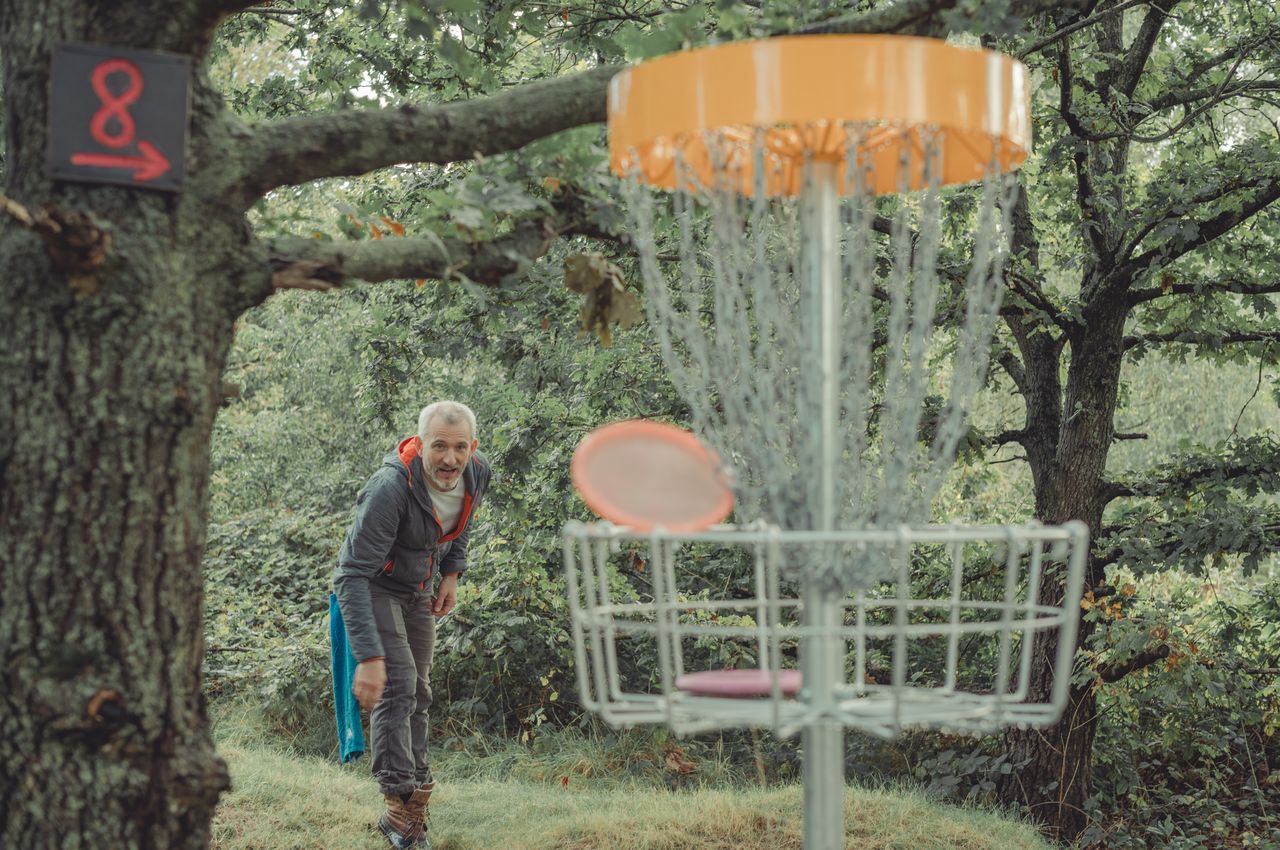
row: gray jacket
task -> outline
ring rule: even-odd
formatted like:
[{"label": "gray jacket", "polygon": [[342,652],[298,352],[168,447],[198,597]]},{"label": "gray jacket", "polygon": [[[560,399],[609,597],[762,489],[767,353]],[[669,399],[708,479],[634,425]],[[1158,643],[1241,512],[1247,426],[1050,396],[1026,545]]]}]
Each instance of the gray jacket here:
[{"label": "gray jacket", "polygon": [[490,468],[482,455],[474,452],[463,471],[464,501],[456,529],[448,535],[443,534],[430,496],[416,438],[410,437],[400,443],[398,451],[389,453],[357,497],[355,519],[346,536],[333,575],[333,588],[338,600],[353,656],[359,661],[385,655],[374,621],[369,588],[374,581],[386,589],[406,594],[425,590],[437,566],[442,575],[459,574],[465,569],[470,520],[490,483]]}]

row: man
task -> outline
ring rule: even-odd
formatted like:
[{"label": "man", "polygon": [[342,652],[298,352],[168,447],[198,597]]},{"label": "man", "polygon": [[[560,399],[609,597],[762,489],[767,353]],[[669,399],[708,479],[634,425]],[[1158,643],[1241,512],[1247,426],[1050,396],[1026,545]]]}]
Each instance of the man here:
[{"label": "man", "polygon": [[[387,457],[357,497],[356,516],[340,551],[333,583],[352,652],[358,662],[352,687],[359,704],[371,712],[372,769],[387,806],[377,825],[395,850],[413,847],[429,849],[425,824],[426,809],[434,784],[428,760],[428,709],[431,703],[430,675],[436,618],[448,614],[455,606],[458,578],[465,568],[470,522],[490,480],[490,469],[477,448],[475,415],[463,403],[440,400],[421,410],[416,437],[407,438]],[[440,583],[433,596],[430,583],[438,571]]]}]

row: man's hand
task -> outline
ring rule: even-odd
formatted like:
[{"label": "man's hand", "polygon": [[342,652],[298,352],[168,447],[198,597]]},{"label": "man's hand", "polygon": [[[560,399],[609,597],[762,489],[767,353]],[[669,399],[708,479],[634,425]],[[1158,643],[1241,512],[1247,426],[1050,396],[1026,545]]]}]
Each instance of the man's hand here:
[{"label": "man's hand", "polygon": [[386,684],[386,670],[384,658],[375,658],[360,662],[357,666],[352,687],[353,693],[361,706],[371,712],[380,699]]},{"label": "man's hand", "polygon": [[456,603],[458,574],[451,574],[442,576],[436,594],[431,601],[431,613],[437,617],[443,617],[452,611]]}]

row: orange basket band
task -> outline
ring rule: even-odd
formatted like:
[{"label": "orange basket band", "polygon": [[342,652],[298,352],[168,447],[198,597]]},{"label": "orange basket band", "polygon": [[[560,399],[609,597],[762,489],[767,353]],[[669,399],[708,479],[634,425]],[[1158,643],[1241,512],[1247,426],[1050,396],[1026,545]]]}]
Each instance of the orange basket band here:
[{"label": "orange basket band", "polygon": [[[858,144],[873,175],[874,192],[899,190],[897,163],[905,146],[919,159],[925,137],[936,137],[941,150],[941,184],[978,181],[995,166],[1003,172],[1017,167],[1026,158],[1031,139],[1028,72],[1022,63],[994,51],[950,45],[938,39],[879,35],[788,36],[673,53],[622,71],[611,81],[609,99],[610,156],[613,170],[662,188],[676,188],[679,157],[704,185],[715,183],[711,154],[705,146],[706,131],[722,131],[749,148],[758,129],[765,130],[769,194],[797,194],[800,188],[800,166],[806,156],[843,163],[850,141],[844,128],[848,123],[881,127]],[[740,158],[741,193],[754,194],[751,155]],[[915,172],[908,188],[920,188],[924,177]]]}]

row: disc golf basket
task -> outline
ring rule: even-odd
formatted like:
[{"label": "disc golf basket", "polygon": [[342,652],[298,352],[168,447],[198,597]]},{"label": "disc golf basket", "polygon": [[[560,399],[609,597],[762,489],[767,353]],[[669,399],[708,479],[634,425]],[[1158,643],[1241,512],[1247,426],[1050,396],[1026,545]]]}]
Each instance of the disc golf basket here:
[{"label": "disc golf basket", "polygon": [[[891,36],[811,36],[738,43],[669,55],[628,69],[612,79],[609,104],[610,153],[632,211],[648,315],[671,377],[692,411],[696,435],[656,423],[624,422],[595,431],[580,446],[571,471],[584,500],[606,522],[566,526],[564,551],[580,688],[585,704],[612,724],[665,723],[680,733],[749,725],[803,735],[806,850],[843,848],[844,728],[890,737],[911,726],[973,732],[1052,723],[1060,715],[1069,683],[1086,544],[1085,527],[927,525],[929,510],[968,431],[969,407],[983,383],[1000,294],[1014,170],[1025,158],[1030,139],[1027,69],[1007,56],[926,39]],[[750,567],[751,585],[720,596],[690,584],[698,561],[709,559]],[[654,223],[671,221],[680,263],[664,265]],[[686,661],[705,660],[713,644],[725,665],[687,670]],[[1040,588],[1049,578],[1065,585],[1065,595],[1046,602]],[[1031,684],[1051,664],[1049,693]],[[736,503],[738,525],[719,525]],[[1036,651],[1056,637],[1056,653]]]},{"label": "disc golf basket", "polygon": [[[690,734],[737,726],[771,728],[784,737],[819,723],[832,722],[890,739],[910,727],[938,728],[954,733],[990,731],[1007,725],[1034,726],[1053,722],[1060,713],[1070,676],[1057,676],[1051,693],[1033,696],[1029,685],[1036,636],[1057,636],[1056,670],[1070,670],[1076,624],[1075,603],[1048,605],[1035,598],[1041,579],[1051,572],[1073,577],[1081,574],[1087,530],[1078,522],[1062,527],[941,525],[825,532],[794,532],[760,523],[750,527],[714,526],[698,532],[642,531],[606,523],[570,523],[563,534],[581,694],[585,706],[616,727],[661,722],[680,734]],[[829,625],[805,624],[803,600],[782,576],[816,550],[837,561],[887,560],[895,577],[835,599],[837,615]],[[689,593],[691,582],[681,575],[680,559],[699,549],[724,557],[735,549],[750,566],[754,594],[730,600]],[[685,661],[709,641],[738,647],[733,654],[754,663],[750,668],[690,670]],[[837,653],[807,679],[791,667],[800,651]],[[633,563],[640,563],[653,592],[640,597],[619,581]],[[926,568],[938,596],[916,596],[911,581]],[[657,681],[635,674],[648,672],[648,659],[656,659]],[[986,669],[979,679],[961,669],[961,662]],[[995,592],[975,593],[977,579]]]}]

